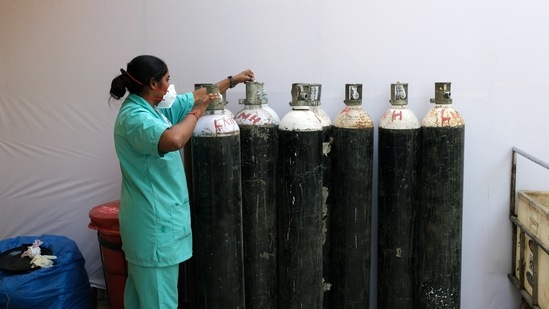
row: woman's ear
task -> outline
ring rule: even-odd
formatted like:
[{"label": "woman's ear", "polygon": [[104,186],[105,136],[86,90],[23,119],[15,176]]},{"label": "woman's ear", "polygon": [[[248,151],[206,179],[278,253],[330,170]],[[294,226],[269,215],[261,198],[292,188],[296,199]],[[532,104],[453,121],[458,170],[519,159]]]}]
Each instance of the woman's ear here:
[{"label": "woman's ear", "polygon": [[151,79],[149,83],[150,88],[154,90],[157,90],[159,86],[160,86],[158,81],[157,81],[152,78]]}]

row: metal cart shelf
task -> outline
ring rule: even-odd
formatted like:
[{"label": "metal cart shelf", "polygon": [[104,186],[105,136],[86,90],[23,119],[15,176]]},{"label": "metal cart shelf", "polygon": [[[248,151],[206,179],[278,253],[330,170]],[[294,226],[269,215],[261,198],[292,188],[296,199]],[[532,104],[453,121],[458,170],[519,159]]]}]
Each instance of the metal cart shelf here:
[{"label": "metal cart shelf", "polygon": [[[508,274],[508,278],[519,291],[524,301],[526,301],[531,308],[536,309],[549,309],[540,307],[538,285],[540,277],[538,263],[541,249],[545,254],[549,255],[549,247],[545,244],[522,222],[520,222],[517,213],[517,196],[516,185],[517,157],[519,155],[533,162],[546,169],[549,169],[549,164],[513,146],[512,151],[511,185],[510,194],[510,212],[509,216],[512,223],[513,236],[513,241],[512,252],[513,256],[512,263],[512,273]],[[531,294],[525,287],[526,278],[525,273],[526,273],[525,244],[527,236],[533,241],[529,243],[532,254],[532,260],[530,260],[532,271],[529,281],[531,286]],[[519,256],[519,268],[517,268],[517,253]]]}]

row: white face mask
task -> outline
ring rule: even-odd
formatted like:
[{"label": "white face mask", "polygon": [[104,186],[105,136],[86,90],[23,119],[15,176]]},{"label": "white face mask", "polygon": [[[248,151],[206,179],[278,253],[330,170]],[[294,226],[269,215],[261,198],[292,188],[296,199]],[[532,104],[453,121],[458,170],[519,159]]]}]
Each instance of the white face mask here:
[{"label": "white face mask", "polygon": [[173,104],[177,96],[177,94],[175,90],[174,84],[170,84],[168,88],[168,92],[164,95],[163,99],[158,103],[157,107],[160,108],[170,108]]}]

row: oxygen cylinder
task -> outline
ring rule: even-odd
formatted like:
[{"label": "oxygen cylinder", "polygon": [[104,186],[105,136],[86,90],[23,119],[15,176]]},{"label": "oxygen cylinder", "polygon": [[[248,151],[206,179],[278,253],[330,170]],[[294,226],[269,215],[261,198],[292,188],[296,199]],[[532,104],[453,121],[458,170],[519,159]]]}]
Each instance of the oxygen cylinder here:
[{"label": "oxygen cylinder", "polygon": [[[196,267],[195,258],[192,257],[179,265],[179,275],[180,279],[178,283],[179,301],[179,307],[185,308],[182,304],[190,303],[195,305],[197,301],[196,297],[197,293],[196,286]],[[192,136],[191,138],[184,147],[182,151],[186,178],[187,182],[191,215],[193,215],[195,211],[195,205],[193,196],[192,159],[192,150],[191,152]],[[193,90],[197,90],[212,84],[196,83]],[[182,302],[182,295],[184,295],[185,303]],[[183,282],[181,278],[185,279]]]},{"label": "oxygen cylinder", "polygon": [[393,83],[391,87],[391,108],[386,111],[380,120],[378,136],[378,281],[378,309],[394,308],[413,309],[413,280],[412,267],[415,208],[417,201],[417,162],[419,158],[419,142],[420,122],[413,112],[406,108],[408,101],[408,83]]},{"label": "oxygen cylinder", "polygon": [[241,102],[245,107],[235,115],[235,119],[240,128],[242,171],[242,223],[244,232],[243,237],[245,286],[246,308],[278,308],[277,300],[278,292],[278,280],[276,255],[277,239],[276,213],[277,209],[276,187],[278,156],[278,120],[262,107],[263,95],[263,83],[257,82],[246,82],[246,99]]},{"label": "oxygen cylinder", "polygon": [[[193,231],[194,253],[196,264],[196,275],[198,295],[198,304],[200,308],[244,308],[244,293],[243,270],[241,178],[240,135],[240,131],[235,119],[224,113],[224,104],[222,98],[211,102],[206,111],[205,115],[200,118],[193,132],[192,140],[193,190],[194,201],[196,205],[193,218]],[[210,85],[206,87],[208,93],[219,93],[218,85]]]},{"label": "oxygen cylinder", "polygon": [[331,146],[333,138],[332,133],[332,123],[327,113],[321,108],[321,84],[310,84],[310,95],[311,105],[310,109],[316,116],[320,122],[322,127],[322,139],[323,145],[322,168],[323,176],[322,201],[323,223],[323,270],[324,292],[323,298],[324,306],[327,307],[328,298],[330,293],[330,284],[327,278],[329,275],[329,254],[330,246],[329,235],[330,231],[329,224],[329,217],[330,197],[332,180],[331,177]]},{"label": "oxygen cylinder", "polygon": [[437,82],[435,86],[435,98],[430,101],[436,104],[423,119],[420,131],[421,136],[420,153],[420,182],[422,187],[419,192],[417,249],[417,271],[418,303],[416,307],[428,309],[460,308],[460,297],[462,225],[463,194],[464,144],[464,122],[460,114],[452,107],[451,90],[451,82]]},{"label": "oxygen cylinder", "polygon": [[368,114],[362,107],[362,84],[345,84],[345,108],[334,118],[332,151],[333,197],[329,215],[331,227],[330,232],[330,279],[331,285],[330,308],[369,308],[371,248],[371,217],[373,166],[373,148],[374,128],[372,120]]},{"label": "oxygen cylinder", "polygon": [[279,146],[280,172],[278,213],[279,267],[279,308],[322,308],[323,289],[322,284],[323,263],[322,252],[322,127],[315,115],[310,109],[310,85],[295,83],[292,87],[292,110],[285,115],[279,124]]}]

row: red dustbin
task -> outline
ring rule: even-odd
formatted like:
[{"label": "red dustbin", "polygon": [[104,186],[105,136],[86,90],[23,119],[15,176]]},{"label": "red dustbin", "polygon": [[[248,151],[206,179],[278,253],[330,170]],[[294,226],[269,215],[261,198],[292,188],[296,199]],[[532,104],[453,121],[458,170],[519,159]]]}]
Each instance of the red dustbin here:
[{"label": "red dustbin", "polygon": [[110,308],[124,308],[123,297],[127,273],[127,265],[124,254],[121,248],[122,244],[119,228],[118,214],[119,210],[119,200],[115,200],[95,207],[90,210],[89,215],[91,221],[88,227],[98,231],[98,237],[105,280],[109,301]]}]

